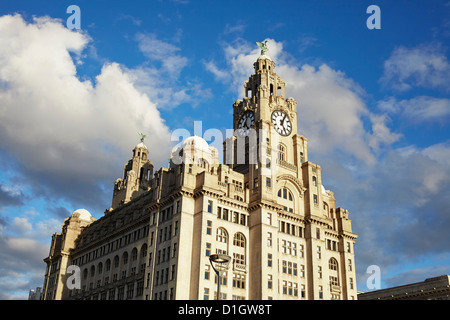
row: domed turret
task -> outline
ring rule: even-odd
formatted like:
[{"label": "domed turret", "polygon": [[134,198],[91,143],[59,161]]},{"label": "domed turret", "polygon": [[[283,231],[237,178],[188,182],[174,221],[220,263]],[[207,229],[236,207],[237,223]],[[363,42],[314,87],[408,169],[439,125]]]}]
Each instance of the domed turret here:
[{"label": "domed turret", "polygon": [[89,221],[90,223],[92,215],[85,209],[78,209],[74,211],[71,216],[73,217],[75,214],[75,217],[78,213],[78,217],[80,220]]},{"label": "domed turret", "polygon": [[202,138],[198,136],[194,135],[185,139],[181,144],[181,145],[173,148],[171,154],[170,158],[173,163],[178,164],[184,163],[187,164],[201,164],[206,161],[206,163],[211,164],[219,164],[218,152],[217,148],[211,146]]},{"label": "domed turret", "polygon": [[124,165],[123,178],[117,179],[114,185],[114,190],[112,204],[111,208],[114,209],[121,205],[130,201],[132,197],[136,197],[144,192],[149,190],[154,168],[153,163],[148,159],[149,151],[143,140],[147,136],[139,132],[141,141],[134,147],[132,154],[132,158]]}]

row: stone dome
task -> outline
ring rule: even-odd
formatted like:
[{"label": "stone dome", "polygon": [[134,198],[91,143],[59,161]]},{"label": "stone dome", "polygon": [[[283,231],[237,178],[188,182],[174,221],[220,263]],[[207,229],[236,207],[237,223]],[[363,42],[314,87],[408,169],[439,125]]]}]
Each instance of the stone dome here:
[{"label": "stone dome", "polygon": [[210,164],[219,162],[218,157],[218,153],[217,148],[211,146],[202,138],[196,135],[187,138],[179,145],[173,148],[171,152],[171,158],[174,162],[178,164],[182,162],[187,163],[192,163],[197,161],[201,159],[206,160]]},{"label": "stone dome", "polygon": [[88,210],[82,209],[77,209],[72,213],[72,217],[75,213],[78,213],[79,215],[79,219],[87,221],[91,221],[91,215]]},{"label": "stone dome", "polygon": [[147,149],[146,145],[142,142],[139,142],[141,143],[137,144],[135,148],[142,148]]},{"label": "stone dome", "polygon": [[209,144],[202,138],[196,135],[195,135],[185,139],[182,144],[183,149],[186,146],[193,145],[196,147],[194,148],[200,149],[209,150]]},{"label": "stone dome", "polygon": [[261,55],[258,57],[258,61],[260,59],[267,59],[271,61],[273,60],[269,57],[271,56],[269,56],[265,54],[266,55]]}]

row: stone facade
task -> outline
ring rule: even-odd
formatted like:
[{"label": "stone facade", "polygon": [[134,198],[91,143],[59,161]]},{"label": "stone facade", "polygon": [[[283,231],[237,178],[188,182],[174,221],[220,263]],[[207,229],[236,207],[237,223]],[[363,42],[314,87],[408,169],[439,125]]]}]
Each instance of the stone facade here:
[{"label": "stone facade", "polygon": [[[197,135],[187,139],[171,153],[168,167],[154,172],[147,147],[141,142],[134,148],[132,157],[124,168],[123,177],[115,182],[112,205],[98,221],[85,212],[75,211],[64,223],[61,233],[54,233],[49,255],[45,260],[47,267],[43,290],[43,299],[216,299],[217,279],[208,259],[211,254],[218,253],[229,255],[232,259],[228,269],[221,278],[221,299],[357,299],[354,252],[353,247],[357,237],[352,231],[348,210],[335,207],[334,193],[323,188],[320,166],[308,161],[307,139],[297,133],[297,102],[292,98],[285,98],[284,81],[274,72],[275,63],[264,54],[254,64],[255,72],[244,85],[246,97],[234,103],[233,125],[234,135],[224,140],[224,164],[219,164],[218,151]],[[66,271],[69,264],[80,267],[81,279],[80,288],[70,290],[67,285],[70,274]]]},{"label": "stone facade", "polygon": [[438,277],[429,278],[424,281],[385,289],[372,291],[358,294],[358,300],[450,300],[450,275],[443,275]]}]

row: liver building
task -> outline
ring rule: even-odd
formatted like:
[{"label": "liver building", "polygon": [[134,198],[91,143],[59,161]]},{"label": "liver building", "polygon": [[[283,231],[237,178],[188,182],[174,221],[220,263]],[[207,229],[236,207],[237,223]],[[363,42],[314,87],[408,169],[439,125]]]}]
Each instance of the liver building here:
[{"label": "liver building", "polygon": [[[53,234],[48,257],[44,259],[47,265],[43,289],[43,299],[88,299],[113,300],[136,299],[148,300],[163,299],[241,299],[348,300],[357,298],[354,246],[357,236],[352,231],[348,210],[336,208],[334,194],[322,186],[321,167],[308,161],[307,139],[297,132],[297,102],[292,98],[285,98],[285,82],[275,71],[275,64],[264,49],[254,65],[254,72],[244,84],[244,97],[233,104],[233,135],[228,136],[223,143],[224,161],[220,163],[217,149],[198,136],[189,137],[172,150],[167,168],[156,170],[149,158],[151,154],[142,140],[133,150],[131,159],[124,166],[123,177],[115,181],[111,206],[98,221],[87,210],[79,209],[64,221],[61,232]],[[219,268],[212,258],[225,257]]]}]

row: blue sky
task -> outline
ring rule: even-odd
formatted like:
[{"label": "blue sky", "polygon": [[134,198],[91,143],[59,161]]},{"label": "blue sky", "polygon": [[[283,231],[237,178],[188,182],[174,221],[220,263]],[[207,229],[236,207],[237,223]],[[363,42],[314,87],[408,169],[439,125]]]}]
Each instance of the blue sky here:
[{"label": "blue sky", "polygon": [[[78,208],[86,208],[98,219],[111,204],[112,188],[138,139],[137,131],[147,132],[150,157],[157,167],[166,166],[171,146],[171,132],[180,127],[194,133],[194,121],[202,121],[203,132],[212,127],[223,131],[232,127],[232,103],[243,96],[242,85],[252,72],[252,64],[259,54],[255,41],[269,40],[269,53],[276,64],[276,71],[286,82],[286,93],[298,101],[298,129],[309,141],[309,159],[322,167],[322,181],[326,188],[334,192],[338,205],[349,210],[354,230],[359,236],[355,249],[358,290],[367,291],[367,266],[380,266],[382,287],[411,283],[450,272],[450,130],[450,58],[450,1],[232,1],[220,2],[179,0],[170,1],[2,1],[0,9],[0,299],[26,299],[28,290],[42,285],[45,266],[42,260],[47,254],[52,233],[59,231],[65,217]],[[66,28],[67,7],[74,4],[81,8],[81,29],[76,31]],[[368,30],[366,8],[373,3],[381,8],[381,29]],[[221,150],[221,141],[212,142]]]}]

